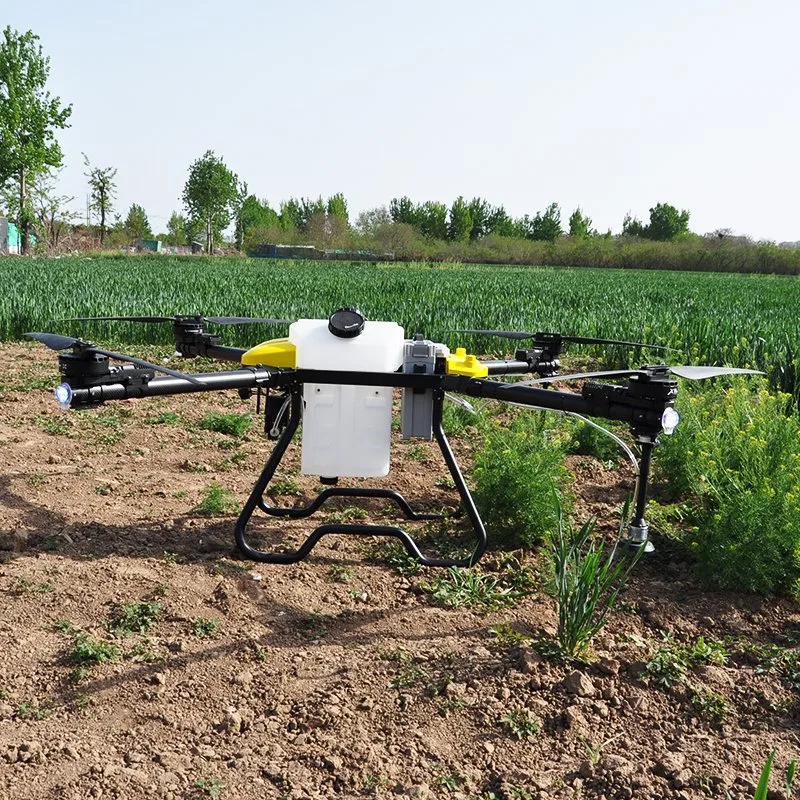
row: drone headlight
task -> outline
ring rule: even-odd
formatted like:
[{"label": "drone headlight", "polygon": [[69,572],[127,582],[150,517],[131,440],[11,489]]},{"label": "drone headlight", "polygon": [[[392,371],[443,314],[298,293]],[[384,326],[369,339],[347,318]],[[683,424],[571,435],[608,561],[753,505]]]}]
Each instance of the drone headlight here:
[{"label": "drone headlight", "polygon": [[672,407],[667,407],[664,411],[661,418],[661,423],[664,434],[671,435],[674,431],[680,421],[680,416],[676,410]]},{"label": "drone headlight", "polygon": [[61,410],[69,410],[73,396],[73,391],[71,387],[68,383],[63,383],[55,388],[54,393],[55,398]]}]

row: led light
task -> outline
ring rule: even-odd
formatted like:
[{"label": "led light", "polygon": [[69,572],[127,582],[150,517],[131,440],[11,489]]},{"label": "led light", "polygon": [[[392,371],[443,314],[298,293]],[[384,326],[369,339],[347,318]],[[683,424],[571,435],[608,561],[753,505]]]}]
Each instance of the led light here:
[{"label": "led light", "polygon": [[66,383],[62,383],[54,389],[54,395],[60,409],[65,411],[69,410],[72,398],[73,398],[73,392],[70,385]]},{"label": "led light", "polygon": [[680,421],[680,417],[673,407],[667,407],[662,414],[661,421],[663,432],[667,435],[671,435],[674,431]]}]

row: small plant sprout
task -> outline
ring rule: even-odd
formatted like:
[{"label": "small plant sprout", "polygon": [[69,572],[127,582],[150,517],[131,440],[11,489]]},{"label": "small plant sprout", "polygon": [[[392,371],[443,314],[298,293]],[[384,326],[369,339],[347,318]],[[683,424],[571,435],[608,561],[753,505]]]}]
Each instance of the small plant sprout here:
[{"label": "small plant sprout", "polygon": [[520,740],[529,738],[541,730],[542,721],[537,718],[527,709],[517,709],[510,711],[506,714],[500,717],[499,722],[512,734]]},{"label": "small plant sprout", "polygon": [[584,740],[583,744],[587,752],[588,758],[592,765],[596,766],[599,762],[606,747],[614,741],[622,736],[622,731],[604,741],[600,744],[594,747],[589,741]]},{"label": "small plant sprout", "polygon": [[192,620],[191,626],[193,634],[199,638],[203,638],[211,636],[215,634],[221,623],[219,619],[205,618],[199,617]]},{"label": "small plant sprout", "polygon": [[220,796],[220,792],[224,789],[225,785],[224,781],[216,777],[211,777],[209,778],[201,778],[196,780],[194,786],[204,795],[209,797],[213,800]]},{"label": "small plant sprout", "polygon": [[[771,795],[769,788],[769,783],[776,756],[776,752],[773,749],[763,767],[753,800],[767,800]],[[792,796],[792,789],[796,775],[799,761],[796,759],[792,759],[787,766],[784,778],[784,796],[788,798]]]}]

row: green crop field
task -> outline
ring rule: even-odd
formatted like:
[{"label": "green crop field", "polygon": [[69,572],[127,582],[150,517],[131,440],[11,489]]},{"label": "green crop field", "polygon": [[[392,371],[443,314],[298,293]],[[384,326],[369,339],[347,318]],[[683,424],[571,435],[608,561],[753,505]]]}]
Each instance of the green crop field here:
[{"label": "green crop field", "polygon": [[[417,331],[454,346],[461,343],[480,353],[501,352],[512,345],[497,339],[454,335],[451,330],[460,327],[496,327],[635,339],[682,349],[672,361],[758,367],[767,371],[774,386],[797,395],[800,360],[800,278],[791,276],[462,265],[287,262],[239,258],[219,259],[140,257],[70,258],[47,260],[3,260],[0,265],[0,340],[18,340],[27,330],[48,330],[110,342],[168,344],[171,338],[170,325],[95,324],[53,321],[63,317],[117,314],[222,314],[297,318],[326,316],[339,305],[357,305],[369,318],[394,320],[403,325],[409,335]],[[257,326],[224,329],[224,342],[239,346],[286,334],[283,329]],[[603,348],[593,351],[613,365],[657,359],[652,353]]]}]

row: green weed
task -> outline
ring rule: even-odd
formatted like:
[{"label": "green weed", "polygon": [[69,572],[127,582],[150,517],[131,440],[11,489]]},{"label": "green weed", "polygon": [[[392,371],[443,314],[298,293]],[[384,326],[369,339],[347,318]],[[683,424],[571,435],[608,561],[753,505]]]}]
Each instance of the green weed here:
[{"label": "green weed", "polygon": [[531,637],[514,630],[510,623],[502,623],[489,628],[489,632],[493,635],[497,644],[507,647],[530,641]]},{"label": "green weed", "polygon": [[724,665],[727,661],[727,651],[723,643],[717,642],[708,642],[701,636],[694,644],[686,645],[675,642],[670,636],[664,635],[663,642],[652,653],[646,664],[645,673],[655,684],[666,688],[683,681],[689,669],[700,665]]},{"label": "green weed", "polygon": [[219,619],[198,617],[192,620],[191,624],[191,628],[194,635],[200,638],[210,637],[214,635],[220,626],[221,622]]},{"label": "green weed", "polygon": [[163,610],[160,603],[153,601],[145,601],[129,604],[120,604],[114,609],[108,624],[108,629],[114,636],[126,636],[146,633],[160,618]]},{"label": "green weed", "polygon": [[499,722],[513,735],[520,740],[529,738],[540,731],[542,725],[541,721],[536,717],[527,709],[515,709],[500,717]]},{"label": "green weed", "polygon": [[119,660],[121,650],[115,645],[83,633],[77,635],[72,649],[69,655],[69,660],[74,664],[81,666],[90,666],[100,663]]},{"label": "green weed", "polygon": [[504,578],[479,572],[476,568],[462,569],[450,566],[444,574],[437,575],[432,581],[422,584],[422,588],[429,593],[434,601],[439,605],[452,608],[469,607],[481,607],[492,610],[514,606],[523,598],[531,594],[530,590],[515,589],[504,582]]},{"label": "green weed", "polygon": [[227,414],[216,412],[208,412],[201,421],[200,428],[217,432],[238,438],[243,436],[250,428],[252,424],[252,418],[249,413],[241,414]]},{"label": "green weed", "polygon": [[295,480],[289,479],[278,479],[272,481],[267,488],[267,494],[270,496],[299,496],[303,493],[300,486]]},{"label": "green weed", "polygon": [[201,502],[194,508],[194,512],[199,514],[212,516],[236,513],[238,506],[233,494],[230,490],[215,482],[203,490]]},{"label": "green weed", "polygon": [[348,524],[360,521],[366,519],[368,515],[364,509],[354,506],[350,506],[340,510],[332,512],[328,515],[327,520],[330,524]]},{"label": "green weed", "polygon": [[36,582],[25,576],[19,576],[13,582],[11,588],[15,594],[47,594],[53,592],[54,588],[53,584],[48,581]]},{"label": "green weed", "polygon": [[562,502],[566,502],[566,488],[569,476],[564,463],[564,452],[560,444],[549,437],[543,412],[526,412],[515,417],[508,426],[495,421],[483,428],[484,436],[476,450],[473,474],[475,500],[480,510],[488,532],[491,546],[502,548],[532,547],[556,531],[559,516],[555,498],[561,494]]},{"label": "green weed", "polygon": [[218,797],[225,786],[225,782],[220,779],[215,777],[209,778],[201,778],[196,780],[194,784],[195,788],[199,790],[203,794],[209,796],[213,800]]},{"label": "green weed", "polygon": [[701,716],[713,722],[722,723],[729,717],[733,709],[729,700],[722,694],[706,689],[701,689],[695,691],[691,696],[691,704]]},{"label": "green weed", "polygon": [[685,502],[690,526],[681,539],[697,559],[699,575],[706,585],[715,589],[740,589],[766,594],[800,595],[800,416],[789,395],[772,395],[764,390],[754,393],[739,380],[731,389],[703,394],[682,391],[677,404],[683,419],[672,437],[664,437],[657,465],[658,473],[667,480],[670,492]]},{"label": "green weed", "polygon": [[166,411],[158,415],[148,417],[144,420],[146,424],[155,425],[176,425],[180,424],[181,420],[180,416],[176,412]]}]

